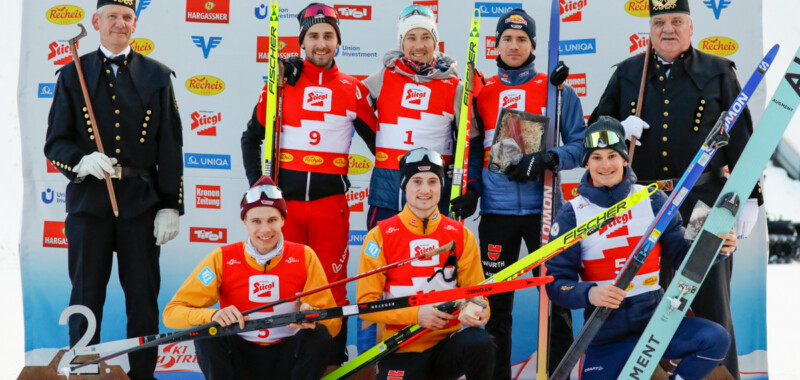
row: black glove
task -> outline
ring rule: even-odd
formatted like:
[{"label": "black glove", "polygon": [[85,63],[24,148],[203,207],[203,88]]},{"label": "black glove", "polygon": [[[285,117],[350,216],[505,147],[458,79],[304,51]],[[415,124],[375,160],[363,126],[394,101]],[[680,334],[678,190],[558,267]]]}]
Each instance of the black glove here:
[{"label": "black glove", "polygon": [[506,170],[506,174],[509,180],[512,181],[525,182],[533,180],[539,180],[544,170],[554,168],[557,161],[554,154],[546,152],[539,152],[527,155],[524,155],[518,164],[509,166]]},{"label": "black glove", "polygon": [[304,62],[303,59],[297,56],[293,56],[286,59],[279,58],[284,66],[284,75],[286,84],[293,86],[296,84],[301,75]]},{"label": "black glove", "polygon": [[462,219],[469,217],[475,213],[478,203],[479,195],[476,191],[468,189],[466,193],[452,200],[451,201],[451,208],[452,216]]}]

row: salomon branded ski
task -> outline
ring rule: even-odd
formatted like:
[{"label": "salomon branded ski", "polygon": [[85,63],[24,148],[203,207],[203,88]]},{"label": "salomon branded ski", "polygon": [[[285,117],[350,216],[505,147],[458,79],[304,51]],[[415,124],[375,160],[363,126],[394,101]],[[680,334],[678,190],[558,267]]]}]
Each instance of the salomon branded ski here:
[{"label": "salomon branded ski", "polygon": [[269,40],[268,83],[266,97],[266,112],[264,125],[265,129],[263,167],[263,174],[270,177],[276,182],[276,170],[278,159],[275,155],[277,150],[274,145],[275,141],[275,131],[280,131],[280,126],[275,125],[278,111],[277,106],[278,94],[279,58],[278,54],[279,46],[278,32],[279,22],[279,13],[278,0],[271,0],[270,5]]},{"label": "salomon branded ski", "polygon": [[[723,188],[701,230],[680,267],[623,369],[619,379],[649,379],[684,317],[723,244],[723,240],[717,235],[727,233],[731,230],[743,204],[747,199],[790,122],[800,102],[800,49],[798,49],[785,75],[753,134],[747,144]],[[762,65],[760,69],[766,72],[767,66]]]},{"label": "salomon branded ski", "polygon": [[[775,45],[762,60],[727,112],[722,114],[678,183],[647,230],[631,253],[614,281],[615,287],[625,290],[634,279],[663,232],[679,209],[689,192],[705,169],[717,150],[728,143],[728,132],[738,117],[745,109],[747,103],[763,78],[778,51],[778,45]],[[597,307],[586,321],[582,329],[560,364],[552,374],[552,378],[556,380],[566,379],[604,323],[611,313],[612,309],[604,307]]]},{"label": "salomon branded ski", "polygon": [[[653,184],[638,191],[627,198],[615,204],[586,222],[565,233],[550,243],[507,267],[490,278],[485,280],[484,284],[513,280],[535,268],[548,259],[562,252],[579,241],[597,231],[602,227],[607,224],[656,192],[657,186]],[[325,377],[324,380],[340,379],[348,376],[393,352],[404,345],[410,340],[418,337],[427,330],[418,325],[410,325],[360,355]],[[458,302],[440,304],[436,309],[452,314],[457,308]]]}]

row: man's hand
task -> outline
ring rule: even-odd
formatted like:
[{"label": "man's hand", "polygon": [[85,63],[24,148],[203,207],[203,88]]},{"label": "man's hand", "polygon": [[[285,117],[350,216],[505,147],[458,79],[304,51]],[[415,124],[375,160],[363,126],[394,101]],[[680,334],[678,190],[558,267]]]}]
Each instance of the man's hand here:
[{"label": "man's hand", "polygon": [[77,165],[74,166],[72,171],[76,173],[79,178],[82,178],[91,175],[102,181],[105,177],[105,173],[114,174],[113,166],[117,163],[117,158],[110,158],[104,154],[99,152],[93,152],[93,153],[83,156]]},{"label": "man's hand", "polygon": [[[315,322],[308,322],[306,323],[293,323],[286,326],[290,328],[301,329],[314,329],[315,327]],[[308,304],[304,303],[302,303],[299,309],[301,311],[306,311],[315,310],[315,308]]]},{"label": "man's hand", "polygon": [[486,311],[486,304],[482,297],[478,297],[470,299],[464,301],[461,312],[458,317],[459,321],[464,325],[470,327],[483,327],[488,321],[488,314]]},{"label": "man's hand", "polygon": [[525,182],[533,180],[538,180],[545,169],[549,168],[545,152],[539,152],[531,154],[524,155],[518,164],[514,165],[509,165],[505,172],[510,181]]},{"label": "man's hand", "polygon": [[718,237],[725,239],[722,247],[720,251],[720,255],[728,256],[732,254],[736,250],[737,246],[737,235],[733,228],[728,234],[719,234]]},{"label": "man's hand", "polygon": [[239,310],[233,305],[231,305],[226,307],[215,312],[211,319],[213,322],[217,322],[220,326],[225,327],[233,324],[238,321],[240,329],[244,329],[245,325],[245,322],[249,320],[251,316],[243,316]]},{"label": "man's hand", "polygon": [[626,292],[610,284],[604,284],[590,288],[589,293],[589,300],[592,305],[599,307],[607,307],[613,309],[617,309],[626,296]]},{"label": "man's hand", "polygon": [[286,80],[286,84],[293,86],[296,84],[301,75],[304,61],[303,59],[297,56],[292,56],[285,60],[281,59],[284,66],[284,76]]},{"label": "man's hand", "polygon": [[431,305],[424,305],[419,307],[417,324],[432,331],[443,329],[447,325],[450,320],[456,319],[456,317],[450,314],[437,310]]},{"label": "man's hand", "polygon": [[154,236],[156,239],[156,245],[162,245],[173,239],[178,235],[179,229],[179,211],[175,209],[160,209],[155,217],[154,226]]},{"label": "man's hand", "polygon": [[640,141],[643,129],[649,129],[649,125],[639,117],[631,115],[621,122],[622,125],[625,131],[625,140],[631,140],[631,137],[636,137],[637,139],[636,146],[642,146]]},{"label": "man's hand", "polygon": [[453,199],[451,202],[451,210],[454,216],[461,219],[466,218],[474,214],[477,208],[479,197],[476,191],[471,190],[467,190],[465,194]]},{"label": "man's hand", "polygon": [[746,201],[742,211],[736,221],[735,227],[737,238],[743,239],[749,236],[757,221],[758,213],[758,199],[751,198]]}]

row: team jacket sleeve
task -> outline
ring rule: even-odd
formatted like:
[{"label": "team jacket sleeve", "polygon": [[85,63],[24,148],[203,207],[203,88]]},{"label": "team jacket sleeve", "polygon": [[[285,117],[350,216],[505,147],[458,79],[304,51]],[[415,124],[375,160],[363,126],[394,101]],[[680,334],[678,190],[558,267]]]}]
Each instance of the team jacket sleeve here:
[{"label": "team jacket sleeve", "polygon": [[[579,309],[589,307],[588,294],[590,289],[597,284],[593,282],[581,282],[579,275],[582,268],[582,262],[581,243],[579,242],[547,261],[547,274],[554,277],[554,281],[546,285],[546,290],[552,301],[560,306],[572,309]],[[576,227],[574,210],[571,203],[567,203],[559,212],[556,221],[558,225],[559,234],[551,236],[551,241]]]},{"label": "team jacket sleeve", "polygon": [[262,174],[262,147],[265,135],[265,128],[263,123],[266,91],[266,87],[262,91],[257,104],[254,108],[251,118],[248,122],[246,128],[241,137],[241,147],[244,168],[250,187],[259,179]]},{"label": "team jacket sleeve", "polygon": [[381,69],[365,78],[362,82],[369,92],[368,97],[369,101],[373,108],[373,109],[377,109],[377,102],[382,86],[382,80],[385,68],[381,68]]},{"label": "team jacket sleeve", "polygon": [[184,214],[184,204],[182,200],[183,164],[182,141],[182,126],[179,114],[178,107],[171,81],[168,85],[161,90],[162,109],[160,122],[163,127],[159,129],[158,138],[158,158],[157,181],[159,197],[159,207],[179,210],[179,214]]},{"label": "team jacket sleeve", "polygon": [[[166,327],[176,329],[184,329],[210,322],[213,315],[218,309],[209,308],[219,301],[219,289],[221,285],[222,251],[218,248],[204,258],[187,278],[167,305],[164,310],[162,319]],[[201,277],[208,279],[208,275],[199,276],[207,267],[214,275],[207,285],[201,280]]]},{"label": "team jacket sleeve", "polygon": [[57,83],[55,92],[49,113],[44,152],[47,159],[65,176],[71,181],[76,178],[76,173],[72,172],[72,168],[79,163],[81,158],[90,152],[85,152],[74,142],[78,140],[74,123],[76,110],[74,109],[76,102],[75,97],[79,95],[66,86],[65,76],[75,70],[68,70],[71,65],[61,70]]},{"label": "team jacket sleeve", "polygon": [[375,154],[375,142],[377,126],[377,118],[375,114],[367,87],[359,81],[356,85],[357,116],[354,125],[356,131],[366,144],[373,155]]},{"label": "team jacket sleeve", "polygon": [[582,145],[584,137],[585,126],[582,107],[579,99],[574,90],[570,86],[564,85],[562,93],[562,102],[561,125],[560,133],[563,144],[552,149],[550,151],[558,155],[559,161],[557,171],[571,169],[580,166],[583,149]]},{"label": "team jacket sleeve", "polygon": [[[306,245],[305,250],[306,273],[307,279],[303,291],[312,290],[327,285],[328,283],[324,270],[317,256],[311,248]],[[336,303],[330,289],[324,290],[301,298],[301,302],[306,303],[317,309],[336,307]],[[319,323],[326,326],[331,336],[334,337],[341,331],[342,318],[335,318],[321,321]]]}]

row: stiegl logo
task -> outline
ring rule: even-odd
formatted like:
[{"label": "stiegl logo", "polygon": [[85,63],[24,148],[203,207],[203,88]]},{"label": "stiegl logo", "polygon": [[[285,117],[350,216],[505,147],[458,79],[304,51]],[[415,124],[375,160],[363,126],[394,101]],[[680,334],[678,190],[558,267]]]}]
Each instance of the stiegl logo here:
[{"label": "stiegl logo", "polygon": [[576,22],[582,20],[582,10],[587,4],[587,0],[559,0],[559,9],[562,22]]},{"label": "stiegl logo", "polygon": [[[47,59],[53,62],[53,64],[57,66],[64,65],[72,61],[71,49],[69,45],[68,41],[62,40],[52,42],[48,45],[49,51]],[[76,48],[79,48],[79,42],[76,42]]]},{"label": "stiegl logo", "polygon": [[504,90],[499,95],[499,103],[502,108],[515,109],[525,111],[525,91],[520,89]]},{"label": "stiegl logo", "polygon": [[636,33],[629,36],[629,43],[630,41],[629,49],[630,54],[638,54],[645,53],[649,40],[649,33]]},{"label": "stiegl logo", "polygon": [[328,112],[331,110],[332,104],[332,90],[324,87],[307,87],[304,89],[303,104],[302,108],[309,111]]},{"label": "stiegl logo", "polygon": [[217,125],[221,120],[221,112],[205,111],[194,111],[191,115],[192,122],[190,126],[192,131],[196,132],[197,135],[204,136],[217,136]]},{"label": "stiegl logo", "polygon": [[[433,250],[439,247],[439,240],[426,238],[427,239],[416,239],[409,242],[410,253],[410,257],[414,257]],[[440,263],[439,258],[442,255],[436,255],[430,258],[420,259],[412,262],[411,265],[417,267],[427,267],[436,266]]]},{"label": "stiegl logo", "polygon": [[274,301],[278,299],[280,295],[280,288],[279,277],[274,275],[268,275],[254,275],[249,278],[249,300],[253,302],[265,303]]},{"label": "stiegl logo", "polygon": [[431,93],[431,89],[425,86],[413,83],[406,83],[403,90],[401,105],[406,108],[423,111],[428,109]]}]

